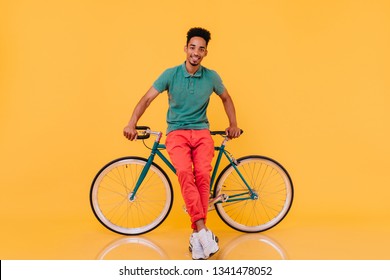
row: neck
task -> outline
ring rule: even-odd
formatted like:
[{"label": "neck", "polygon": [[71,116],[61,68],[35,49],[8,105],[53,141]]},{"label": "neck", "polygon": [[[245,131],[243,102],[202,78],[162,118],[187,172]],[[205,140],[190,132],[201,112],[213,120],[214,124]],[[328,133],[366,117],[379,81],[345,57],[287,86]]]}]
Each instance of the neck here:
[{"label": "neck", "polygon": [[187,61],[186,62],[186,69],[188,73],[192,75],[196,73],[200,67],[200,64],[196,65],[193,65]]}]

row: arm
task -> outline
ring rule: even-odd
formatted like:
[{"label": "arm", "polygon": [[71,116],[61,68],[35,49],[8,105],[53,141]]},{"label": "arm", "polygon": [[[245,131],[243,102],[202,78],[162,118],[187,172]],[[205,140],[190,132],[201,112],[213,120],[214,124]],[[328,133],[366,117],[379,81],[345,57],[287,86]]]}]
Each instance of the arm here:
[{"label": "arm", "polygon": [[241,132],[240,127],[239,129],[237,125],[236,114],[234,104],[231,97],[225,88],[225,91],[221,94],[218,96],[221,98],[224,108],[229,120],[229,127],[225,130],[229,138],[236,138],[240,136]]},{"label": "arm", "polygon": [[135,140],[137,136],[137,132],[136,127],[138,121],[148,107],[154,99],[158,96],[159,92],[153,87],[152,86],[140,100],[134,109],[133,113],[128,123],[125,127],[123,131],[124,136],[128,139],[131,140]]}]

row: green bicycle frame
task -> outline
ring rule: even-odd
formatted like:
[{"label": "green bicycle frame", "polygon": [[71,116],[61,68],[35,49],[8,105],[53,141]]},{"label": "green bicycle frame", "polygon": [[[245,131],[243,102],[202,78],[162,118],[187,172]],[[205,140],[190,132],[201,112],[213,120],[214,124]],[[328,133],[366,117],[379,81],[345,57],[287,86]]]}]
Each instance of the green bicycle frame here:
[{"label": "green bicycle frame", "polygon": [[[254,192],[239,170],[238,171],[237,164],[238,164],[234,158],[230,155],[228,153],[225,149],[226,143],[226,138],[221,145],[222,146],[216,147],[215,146],[215,150],[218,151],[217,159],[215,164],[211,178],[210,185],[210,192],[212,189],[213,184],[214,186],[214,181],[216,177],[221,160],[223,155],[226,157],[230,164],[235,170],[238,175],[247,188],[248,192],[241,193],[233,195],[230,195],[228,199],[224,202],[229,202],[245,200],[252,199],[257,199],[258,197],[257,193]],[[222,203],[222,201],[218,201],[215,203]]]},{"label": "green bicycle frame", "polygon": [[[225,149],[226,143],[227,140],[224,140],[221,146],[215,147],[215,151],[218,151],[216,162],[213,169],[212,175],[210,181],[210,194],[211,196],[212,187],[216,178],[219,167],[222,159],[222,154],[226,157],[248,189],[248,192],[238,194],[229,196],[228,202],[235,201],[253,199],[257,199],[257,194],[254,192],[240,172],[237,167],[235,161],[228,153]],[[172,172],[176,174],[176,170],[172,164],[167,158],[160,150],[165,150],[166,148],[165,144],[159,143],[160,137],[158,137],[155,141],[151,150],[150,156],[148,157],[147,162],[142,170],[138,180],[132,193],[129,200],[133,201],[136,194],[140,186],[152,164],[156,155],[167,165]],[[241,197],[245,195],[247,197]],[[222,203],[220,201],[216,203]]]},{"label": "green bicycle frame", "polygon": [[136,194],[139,188],[151,166],[153,162],[156,155],[157,154],[163,161],[172,171],[172,172],[176,173],[176,171],[174,167],[168,159],[164,156],[160,150],[164,150],[166,148],[165,144],[160,144],[159,142],[160,136],[159,136],[154,143],[149,157],[148,156],[147,162],[142,170],[132,193],[130,197],[130,201],[133,201]]}]

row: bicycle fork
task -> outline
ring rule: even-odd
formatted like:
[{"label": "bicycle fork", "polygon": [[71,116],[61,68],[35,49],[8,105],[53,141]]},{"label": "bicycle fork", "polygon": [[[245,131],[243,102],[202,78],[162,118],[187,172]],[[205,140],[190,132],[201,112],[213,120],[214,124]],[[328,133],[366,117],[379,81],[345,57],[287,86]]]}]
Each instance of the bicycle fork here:
[{"label": "bicycle fork", "polygon": [[131,191],[128,198],[130,202],[134,202],[136,195],[137,192],[144,179],[146,175],[149,170],[154,158],[155,153],[149,157],[147,162],[142,170],[140,175],[132,192]]},{"label": "bicycle fork", "polygon": [[151,150],[152,150],[149,157],[148,158],[147,162],[143,168],[139,177],[133,190],[129,195],[129,201],[132,202],[135,200],[136,194],[138,190],[146,176],[153,162],[156,155],[157,154],[174,173],[176,173],[175,169],[171,163],[168,160],[161,152],[159,149],[165,149],[165,145],[164,144],[160,144],[160,141],[162,134],[161,132],[156,133],[152,131],[148,130],[147,132],[151,134],[156,134],[157,136],[155,141]]}]

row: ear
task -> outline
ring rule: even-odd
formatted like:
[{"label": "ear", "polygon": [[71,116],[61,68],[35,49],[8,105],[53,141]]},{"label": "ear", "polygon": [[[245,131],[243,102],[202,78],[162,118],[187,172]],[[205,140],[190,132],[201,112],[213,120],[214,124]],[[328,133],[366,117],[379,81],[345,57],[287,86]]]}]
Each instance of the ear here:
[{"label": "ear", "polygon": [[188,48],[186,44],[184,47],[184,52],[186,52],[187,54]]}]

